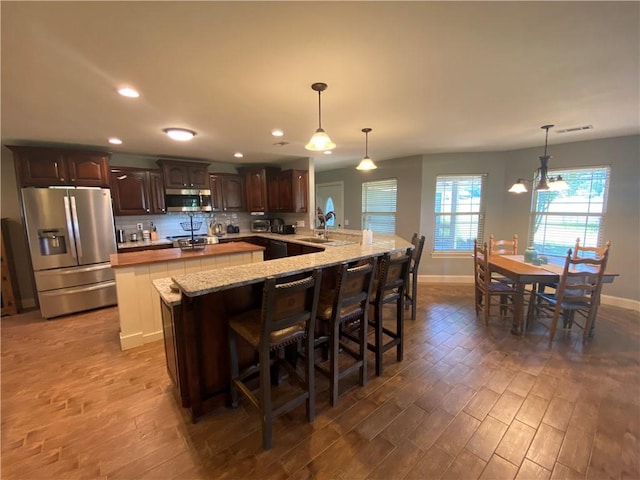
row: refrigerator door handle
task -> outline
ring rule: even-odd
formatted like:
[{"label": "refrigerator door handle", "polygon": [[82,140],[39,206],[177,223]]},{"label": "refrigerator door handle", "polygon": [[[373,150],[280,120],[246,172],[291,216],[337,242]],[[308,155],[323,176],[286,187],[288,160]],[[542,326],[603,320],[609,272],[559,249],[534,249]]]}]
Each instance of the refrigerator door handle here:
[{"label": "refrigerator door handle", "polygon": [[75,234],[73,228],[71,217],[70,207],[69,200],[68,196],[64,196],[63,199],[65,211],[66,225],[67,231],[69,236],[70,248],[70,252],[73,258],[77,260],[76,248],[75,241]]},{"label": "refrigerator door handle", "polygon": [[80,232],[79,228],[75,196],[70,196],[71,200],[71,211],[73,220],[75,240],[76,241],[78,258],[79,259],[83,258],[82,245],[81,240],[79,232]]}]

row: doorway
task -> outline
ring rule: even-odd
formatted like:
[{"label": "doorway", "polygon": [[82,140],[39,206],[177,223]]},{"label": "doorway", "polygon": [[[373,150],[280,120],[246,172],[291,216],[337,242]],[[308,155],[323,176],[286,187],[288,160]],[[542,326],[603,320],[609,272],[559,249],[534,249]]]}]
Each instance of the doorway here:
[{"label": "doorway", "polygon": [[334,212],[334,217],[327,222],[327,228],[337,229],[345,227],[344,218],[344,182],[340,181],[339,182],[325,183],[316,185],[316,206],[321,208],[324,213]]}]

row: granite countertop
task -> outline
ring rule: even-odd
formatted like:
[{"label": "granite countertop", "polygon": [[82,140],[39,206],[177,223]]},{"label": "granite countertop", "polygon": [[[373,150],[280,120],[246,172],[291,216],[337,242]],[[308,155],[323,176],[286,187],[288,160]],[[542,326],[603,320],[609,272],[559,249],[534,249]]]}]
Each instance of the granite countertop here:
[{"label": "granite countertop", "polygon": [[110,255],[111,268],[125,267],[181,260],[192,258],[234,254],[247,252],[264,251],[264,247],[246,242],[239,241],[230,243],[206,245],[205,248],[197,250],[182,250],[179,248],[172,248],[131,252],[118,253]]},{"label": "granite countertop", "polygon": [[174,283],[171,278],[162,278],[160,279],[151,280],[154,286],[158,292],[163,301],[167,304],[171,306],[177,305],[181,303],[181,295],[179,291],[175,291],[170,288]]},{"label": "granite countertop", "polygon": [[194,297],[230,288],[259,282],[270,276],[277,276],[308,271],[316,267],[326,267],[374,255],[378,256],[388,252],[394,252],[414,247],[411,243],[395,235],[374,235],[373,244],[369,245],[362,245],[355,241],[351,243],[336,237],[334,245],[330,243],[320,244],[301,240],[309,235],[288,235],[258,234],[261,236],[317,246],[325,248],[322,252],[312,253],[245,265],[220,268],[213,270],[175,276],[171,279],[177,284],[183,294],[190,297]]}]

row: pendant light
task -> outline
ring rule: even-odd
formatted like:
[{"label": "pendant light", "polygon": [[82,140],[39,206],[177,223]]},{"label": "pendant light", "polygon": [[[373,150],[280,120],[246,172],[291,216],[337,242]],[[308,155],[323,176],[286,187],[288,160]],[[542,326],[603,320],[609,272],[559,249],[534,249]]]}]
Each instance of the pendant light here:
[{"label": "pendant light", "polygon": [[[538,191],[564,191],[569,188],[568,184],[563,180],[562,176],[558,175],[557,177],[548,177],[548,161],[553,157],[547,154],[548,142],[548,131],[555,126],[550,124],[548,125],[544,125],[540,128],[545,130],[545,141],[544,154],[539,156],[540,166],[537,171],[536,178],[533,183],[536,183],[535,190]],[[512,193],[524,193],[528,191],[524,183],[527,180],[519,179],[517,181],[508,191]]]},{"label": "pendant light", "polygon": [[327,89],[327,83],[315,83],[310,86],[313,90],[318,92],[318,106],[319,126],[307,145],[305,145],[305,149],[313,151],[329,151],[336,147],[336,146],[322,128],[321,123],[321,92]]},{"label": "pendant light", "polygon": [[358,170],[372,170],[378,168],[368,155],[368,134],[373,130],[370,128],[364,128],[361,130],[365,135],[365,155],[356,168]]}]

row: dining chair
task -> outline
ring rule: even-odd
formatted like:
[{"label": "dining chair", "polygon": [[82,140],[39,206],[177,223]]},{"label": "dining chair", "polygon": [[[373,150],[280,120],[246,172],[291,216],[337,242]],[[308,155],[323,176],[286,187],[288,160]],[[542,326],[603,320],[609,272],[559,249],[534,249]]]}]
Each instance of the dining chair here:
[{"label": "dining chair", "polygon": [[[588,258],[575,257],[575,253],[569,248],[563,270],[555,292],[532,291],[527,317],[540,320],[542,314],[551,315],[551,323],[549,329],[549,344],[553,341],[557,327],[559,316],[563,315],[563,329],[569,331],[574,324],[583,329],[583,343],[589,336],[592,328],[599,303],[602,286],[602,280],[607,264],[609,252],[609,241],[598,258]],[[585,321],[581,324],[576,321],[576,314],[580,315]],[[538,309],[537,315],[533,316],[533,309]]]},{"label": "dining chair", "polygon": [[[411,249],[407,248],[404,252],[394,255],[387,253],[383,256],[378,269],[378,276],[374,282],[374,293],[369,301],[374,311],[373,319],[369,318],[369,326],[373,327],[374,343],[368,343],[367,348],[375,353],[375,367],[377,376],[381,376],[383,372],[383,354],[392,348],[396,348],[396,358],[398,362],[403,361],[404,341],[404,310],[403,306],[405,289],[407,285],[409,268],[411,257]],[[383,326],[384,305],[395,305],[395,331]],[[391,340],[384,341],[387,336]]]},{"label": "dining chair", "polygon": [[587,258],[591,257],[596,258],[601,258],[609,248],[611,244],[610,240],[606,242],[604,247],[592,247],[580,246],[580,237],[577,236],[573,252],[573,258]]},{"label": "dining chair", "polygon": [[512,240],[495,240],[494,235],[490,233],[489,250],[489,255],[517,255],[518,251],[518,235],[515,233]]},{"label": "dining chair", "polygon": [[411,257],[409,272],[410,289],[409,284],[405,290],[405,308],[407,309],[411,306],[411,319],[415,321],[416,317],[417,291],[417,282],[419,265],[425,241],[425,236],[418,236],[418,233],[414,233],[412,237],[411,242],[414,246]]},{"label": "dining chair", "polygon": [[[265,281],[262,293],[262,306],[229,319],[229,340],[231,371],[231,407],[238,407],[238,393],[240,392],[255,406],[259,409],[262,422],[263,446],[266,451],[272,447],[272,425],[274,418],[306,401],[306,412],[308,421],[313,422],[315,414],[315,393],[313,356],[307,353],[313,352],[314,330],[321,283],[322,271],[318,269],[303,276],[290,274],[281,278],[268,277]],[[289,374],[288,379],[297,383],[299,394],[288,398],[277,406],[272,405],[271,367],[272,359],[275,364],[284,368]],[[247,342],[258,354],[258,362],[240,372],[237,341],[239,337]],[[291,355],[286,360],[278,354],[287,346],[298,347],[303,340],[305,345],[304,366],[304,374],[300,374],[294,365],[290,363]],[[256,374],[260,375],[257,389],[251,387],[250,381]]]},{"label": "dining chair", "polygon": [[[328,347],[329,368],[323,366],[324,361],[316,362],[315,369],[330,379],[330,399],[332,407],[337,404],[339,380],[355,371],[359,371],[359,385],[364,386],[367,380],[367,343],[369,302],[376,270],[377,258],[371,257],[355,262],[341,264],[338,271],[335,290],[322,290],[317,311],[317,320],[325,326],[319,330],[328,331],[328,335],[319,336],[315,342],[315,347]],[[339,358],[341,353],[351,358],[352,362],[340,371]]]},{"label": "dining chair", "polygon": [[488,325],[491,309],[494,303],[491,299],[499,298],[499,317],[507,318],[509,311],[513,317],[515,300],[518,293],[516,289],[504,282],[499,281],[492,278],[488,258],[489,252],[487,242],[481,245],[476,239],[474,242],[474,255],[475,304],[476,316],[480,315],[482,309],[485,325]]}]

